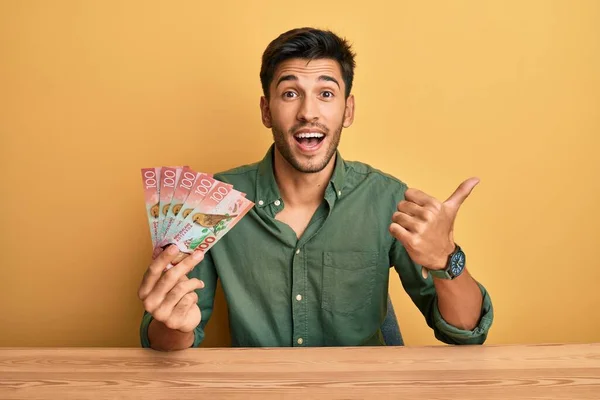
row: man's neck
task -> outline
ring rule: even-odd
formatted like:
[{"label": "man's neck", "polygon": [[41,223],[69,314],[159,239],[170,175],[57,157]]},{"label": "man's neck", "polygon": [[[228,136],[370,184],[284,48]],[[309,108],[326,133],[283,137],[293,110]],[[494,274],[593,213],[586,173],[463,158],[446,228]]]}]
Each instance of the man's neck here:
[{"label": "man's neck", "polygon": [[334,155],[324,169],[315,173],[304,173],[297,170],[285,160],[281,154],[275,148],[274,155],[274,173],[277,184],[283,200],[285,204],[291,207],[313,207],[317,206],[322,202],[325,191],[334,171],[336,156]]}]

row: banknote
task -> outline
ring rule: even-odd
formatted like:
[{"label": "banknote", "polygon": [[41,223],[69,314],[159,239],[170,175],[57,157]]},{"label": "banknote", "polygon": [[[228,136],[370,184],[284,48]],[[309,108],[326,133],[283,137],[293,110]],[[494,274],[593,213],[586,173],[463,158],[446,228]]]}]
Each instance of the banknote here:
[{"label": "banknote", "polygon": [[187,166],[180,167],[164,166],[152,168],[142,168],[142,174],[147,215],[153,246],[153,259],[169,244],[174,244],[180,249],[180,254],[167,269],[175,265],[195,250],[207,251],[242,219],[255,204],[248,200],[245,193],[235,190],[232,185],[217,180],[210,174],[197,172]]},{"label": "banknote", "polygon": [[148,220],[153,248],[158,241],[158,220],[160,212],[159,195],[160,186],[159,185],[161,167],[154,168],[144,168],[141,170],[144,190],[146,210],[146,215]]},{"label": "banknote", "polygon": [[190,211],[179,226],[177,233],[169,238],[170,243],[174,243],[180,240],[179,238],[193,227],[195,219],[201,218],[205,215],[210,215],[227,209],[227,205],[234,203],[239,197],[243,197],[242,193],[239,192],[230,185],[223,184],[222,182],[217,182],[206,195],[203,200],[192,209],[188,209]]},{"label": "banknote", "polygon": [[179,212],[182,207],[198,177],[202,176],[203,174],[195,171],[186,166],[182,170],[180,178],[176,186],[171,202],[164,220],[160,227],[158,237],[162,240],[174,221]]},{"label": "banknote", "polygon": [[157,239],[160,240],[164,234],[163,230],[165,219],[169,210],[175,189],[182,171],[183,167],[162,167],[160,179],[159,198],[159,209],[160,211],[158,221],[158,228]]},{"label": "banknote", "polygon": [[193,210],[187,218],[183,221],[181,230],[172,238],[171,243],[177,245],[181,254],[173,261],[174,265],[190,254],[195,250],[206,252],[222,237],[253,207],[254,203],[245,198],[245,194],[232,189],[224,197],[216,196],[214,197],[209,194],[201,204]]},{"label": "banknote", "polygon": [[171,224],[168,231],[166,231],[163,237],[159,240],[155,246],[155,253],[160,250],[173,241],[173,237],[181,230],[182,224],[186,217],[200,204],[201,204],[207,195],[215,190],[219,191],[230,190],[233,186],[216,180],[210,176],[202,173],[197,179],[192,188],[188,196],[177,214]]},{"label": "banknote", "polygon": [[193,226],[184,235],[176,235],[175,240],[175,244],[183,244],[183,246],[178,246],[182,250],[199,250],[206,251],[238,222],[252,207],[254,203],[239,194],[232,196],[232,201],[225,204],[209,212],[195,212],[192,216]]}]

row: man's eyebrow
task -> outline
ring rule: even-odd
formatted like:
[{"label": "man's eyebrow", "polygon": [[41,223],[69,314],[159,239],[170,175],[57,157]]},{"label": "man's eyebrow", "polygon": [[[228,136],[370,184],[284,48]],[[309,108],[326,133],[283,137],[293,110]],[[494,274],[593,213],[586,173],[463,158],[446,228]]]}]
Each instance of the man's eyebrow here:
[{"label": "man's eyebrow", "polygon": [[280,77],[277,83],[276,88],[281,82],[288,81],[297,81],[298,79],[298,77],[294,75],[285,75],[281,77]]},{"label": "man's eyebrow", "polygon": [[342,89],[341,88],[339,83],[334,77],[326,75],[323,75],[319,76],[318,80],[329,81],[336,83],[338,87],[338,88]]},{"label": "man's eyebrow", "polygon": [[[281,77],[278,79],[276,87],[281,83],[285,81],[298,81],[298,77],[294,75],[290,74],[291,75],[285,75]],[[341,89],[339,82],[334,77],[327,75],[320,75],[317,80],[322,81],[328,81],[333,82]]]}]

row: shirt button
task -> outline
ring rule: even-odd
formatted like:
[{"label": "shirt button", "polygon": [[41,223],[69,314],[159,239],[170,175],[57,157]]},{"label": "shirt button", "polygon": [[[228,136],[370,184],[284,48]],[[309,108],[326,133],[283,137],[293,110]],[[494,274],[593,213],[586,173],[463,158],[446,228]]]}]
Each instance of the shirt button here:
[{"label": "shirt button", "polygon": [[339,195],[337,196],[339,196],[343,195],[342,194],[341,190],[340,192],[339,190],[337,194]]},{"label": "shirt button", "polygon": [[296,297],[297,302],[298,301],[301,301],[302,299],[302,295],[300,294],[299,293]]},{"label": "shirt button", "polygon": [[300,249],[297,249],[296,251],[296,255],[298,255],[300,253]]},{"label": "shirt button", "polygon": [[303,344],[303,338],[298,338],[297,341],[298,344],[301,345]]},{"label": "shirt button", "polygon": [[280,200],[275,200],[274,203],[275,206],[280,206],[281,203]]},{"label": "shirt button", "polygon": [[264,201],[263,200],[259,200],[258,204],[261,206],[264,205]]}]

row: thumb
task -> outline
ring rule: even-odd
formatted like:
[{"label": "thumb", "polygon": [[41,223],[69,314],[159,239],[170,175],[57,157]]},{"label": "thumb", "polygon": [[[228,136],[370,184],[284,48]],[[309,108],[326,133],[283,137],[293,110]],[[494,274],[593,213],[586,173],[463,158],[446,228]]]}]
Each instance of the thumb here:
[{"label": "thumb", "polygon": [[459,186],[451,196],[446,200],[444,204],[450,207],[456,211],[458,210],[465,200],[470,194],[474,188],[479,182],[479,178],[470,178],[465,181],[459,185]]}]

